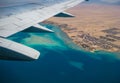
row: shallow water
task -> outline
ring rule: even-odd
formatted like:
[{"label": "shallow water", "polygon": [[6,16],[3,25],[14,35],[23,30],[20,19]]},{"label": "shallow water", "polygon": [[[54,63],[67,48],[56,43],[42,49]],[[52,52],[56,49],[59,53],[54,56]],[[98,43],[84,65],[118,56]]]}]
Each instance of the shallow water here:
[{"label": "shallow water", "polygon": [[50,24],[41,24],[55,31],[55,33],[39,32],[41,33],[28,33],[27,31],[21,32],[10,37],[8,38],[10,39],[17,42],[21,43],[36,49],[37,50],[41,52],[41,55],[39,59],[35,61],[28,62],[12,61],[7,61],[1,60],[0,63],[0,83],[120,83],[120,78],[119,80],[120,74],[120,60],[114,56],[118,55],[116,54],[118,53],[111,53],[100,51],[93,53],[91,53],[79,48],[73,43],[71,41],[66,35],[66,34],[61,31],[58,27]]}]

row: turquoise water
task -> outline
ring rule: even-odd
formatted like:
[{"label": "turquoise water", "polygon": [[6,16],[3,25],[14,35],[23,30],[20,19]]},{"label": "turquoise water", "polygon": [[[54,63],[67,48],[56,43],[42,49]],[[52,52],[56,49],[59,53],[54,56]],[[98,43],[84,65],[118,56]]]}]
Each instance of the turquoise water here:
[{"label": "turquoise water", "polygon": [[79,48],[73,43],[71,41],[66,35],[66,34],[61,31],[58,27],[50,24],[41,24],[55,31],[55,33],[40,32],[38,33],[31,33],[27,31],[21,32],[10,37],[8,38],[10,39],[17,42],[21,43],[36,49],[37,50],[41,52],[41,55],[39,59],[35,61],[28,62],[12,61],[0,61],[0,83],[120,83],[120,58],[117,56],[120,54],[116,53],[111,53],[100,51],[94,52],[96,53],[91,53]]}]

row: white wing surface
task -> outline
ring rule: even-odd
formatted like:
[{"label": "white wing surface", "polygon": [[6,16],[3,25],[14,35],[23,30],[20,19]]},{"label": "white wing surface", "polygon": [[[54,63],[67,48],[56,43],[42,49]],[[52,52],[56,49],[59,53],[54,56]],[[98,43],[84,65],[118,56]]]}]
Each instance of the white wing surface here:
[{"label": "white wing surface", "polygon": [[61,12],[62,12],[67,9],[74,6],[83,1],[85,0],[63,0],[55,3],[54,1],[55,1],[57,0],[53,0],[53,2],[52,1],[48,3],[43,2],[45,3],[44,4],[40,3],[30,3],[22,5],[15,6],[5,7],[1,7],[0,10],[0,36],[4,37],[8,37],[9,36],[25,29],[36,24],[45,20]]}]

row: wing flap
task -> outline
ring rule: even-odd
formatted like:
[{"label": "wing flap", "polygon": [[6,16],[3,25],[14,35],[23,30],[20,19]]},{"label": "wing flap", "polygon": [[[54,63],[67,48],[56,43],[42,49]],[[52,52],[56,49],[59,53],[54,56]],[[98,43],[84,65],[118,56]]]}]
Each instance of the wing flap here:
[{"label": "wing flap", "polygon": [[55,32],[51,30],[38,24],[36,24],[32,26],[35,27],[44,31],[51,32]]}]

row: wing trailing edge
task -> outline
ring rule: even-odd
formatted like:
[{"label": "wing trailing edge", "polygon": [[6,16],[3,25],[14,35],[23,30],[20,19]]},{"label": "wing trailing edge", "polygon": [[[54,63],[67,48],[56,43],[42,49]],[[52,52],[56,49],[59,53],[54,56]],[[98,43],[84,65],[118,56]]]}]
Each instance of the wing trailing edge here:
[{"label": "wing trailing edge", "polygon": [[47,32],[55,32],[51,30],[38,24],[36,24],[32,26],[34,27]]}]

